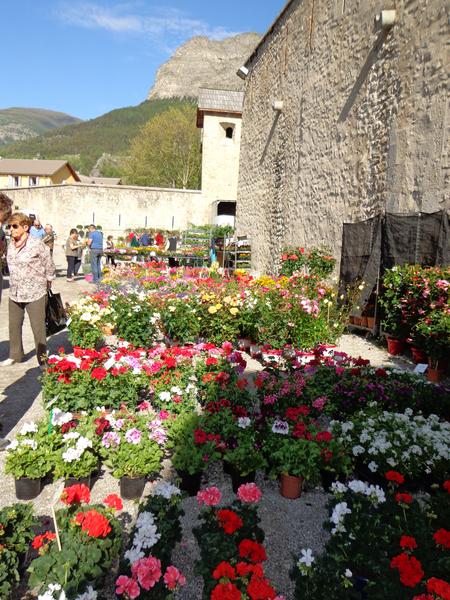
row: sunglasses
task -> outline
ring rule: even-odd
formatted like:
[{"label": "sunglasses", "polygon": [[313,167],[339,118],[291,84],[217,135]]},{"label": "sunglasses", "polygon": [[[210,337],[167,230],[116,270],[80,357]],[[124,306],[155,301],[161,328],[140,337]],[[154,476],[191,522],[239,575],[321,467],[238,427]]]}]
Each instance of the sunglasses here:
[{"label": "sunglasses", "polygon": [[22,227],[22,225],[15,223],[10,226],[14,229],[19,229],[17,228]]}]

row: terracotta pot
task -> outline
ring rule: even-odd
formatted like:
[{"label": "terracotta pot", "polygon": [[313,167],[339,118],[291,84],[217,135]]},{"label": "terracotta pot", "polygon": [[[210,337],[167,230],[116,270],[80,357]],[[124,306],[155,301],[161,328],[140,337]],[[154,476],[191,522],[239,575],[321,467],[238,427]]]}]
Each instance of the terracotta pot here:
[{"label": "terracotta pot", "polygon": [[368,326],[367,323],[368,323],[367,321],[367,317],[365,316],[361,316],[360,320],[360,324],[362,327],[366,327]]},{"label": "terracotta pot", "polygon": [[421,349],[415,346],[411,345],[410,348],[412,356],[412,359],[415,364],[428,364],[428,357],[425,352]]},{"label": "terracotta pot", "polygon": [[426,372],[427,378],[427,380],[434,383],[438,383],[442,380],[444,371],[438,368],[433,368],[429,366]]},{"label": "terracotta pot", "polygon": [[405,347],[405,340],[401,340],[390,337],[387,337],[387,341],[388,353],[391,355],[397,355],[401,354]]},{"label": "terracotta pot", "polygon": [[24,500],[30,500],[36,498],[39,494],[41,490],[41,479],[19,478],[21,479],[15,479],[15,491],[17,499]]},{"label": "terracotta pot", "polygon": [[136,499],[140,498],[144,490],[145,485],[146,481],[145,477],[130,477],[124,476],[120,478],[120,494],[122,498],[127,499]]},{"label": "terracotta pot", "polygon": [[292,499],[300,498],[303,484],[303,478],[289,475],[285,474],[280,474],[280,492],[283,497]]},{"label": "terracotta pot", "polygon": [[349,318],[349,323],[351,324],[355,324],[355,317],[352,315],[350,315]]},{"label": "terracotta pot", "polygon": [[361,326],[361,324],[362,318],[358,316],[354,316],[353,318],[354,320],[354,324],[357,326]]},{"label": "terracotta pot", "polygon": [[366,316],[367,322],[367,326],[369,329],[373,329],[375,325],[375,317],[373,316],[368,316],[367,318]]}]

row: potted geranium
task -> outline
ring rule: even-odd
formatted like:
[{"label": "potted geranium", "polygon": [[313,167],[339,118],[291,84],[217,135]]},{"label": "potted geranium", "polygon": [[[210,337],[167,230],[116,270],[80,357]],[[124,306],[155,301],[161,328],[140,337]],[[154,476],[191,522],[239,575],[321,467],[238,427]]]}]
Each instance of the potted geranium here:
[{"label": "potted geranium", "polygon": [[200,487],[202,475],[208,464],[210,462],[218,459],[220,455],[217,450],[216,441],[201,428],[201,422],[199,416],[195,414],[185,414],[178,417],[171,429],[171,444],[174,448],[174,452],[171,459],[172,464],[180,478],[180,488],[192,496],[196,494]]},{"label": "potted geranium", "polygon": [[122,508],[122,502],[114,493],[105,498],[102,504],[91,505],[89,489],[83,485],[75,485],[65,489],[60,500],[68,506],[55,512],[58,529],[58,535],[49,531],[35,537],[32,546],[39,551],[39,556],[32,561],[28,569],[30,573],[29,586],[35,593],[42,593],[42,598],[52,598],[55,590],[60,594],[64,592],[66,598],[96,598],[95,589],[102,586],[104,577],[109,573],[112,566],[119,556],[121,544],[121,526],[113,514]]},{"label": "potted geranium", "polygon": [[307,481],[312,484],[317,483],[319,479],[320,473],[321,453],[319,445],[315,441],[302,438],[287,438],[283,439],[277,450],[273,453],[272,458],[274,465],[274,471],[279,475],[280,481],[280,492],[282,496],[292,499],[298,498],[301,494],[304,481]]},{"label": "potted geranium", "polygon": [[29,500],[34,498],[40,493],[41,487],[41,481],[50,471],[52,467],[53,454],[51,446],[45,438],[42,423],[40,427],[37,423],[30,422],[23,425],[16,439],[12,441],[8,447],[7,456],[5,466],[5,472],[12,475],[15,479],[16,498],[23,500]]},{"label": "potted geranium", "polygon": [[[265,459],[262,453],[260,445],[257,440],[255,431],[251,426],[238,430],[239,432],[229,444],[223,458],[224,462],[229,465],[233,491],[236,493],[241,484],[255,481],[256,469],[264,469],[267,464]],[[243,417],[240,422],[249,421],[251,419]]]},{"label": "potted geranium", "polygon": [[112,430],[104,433],[101,444],[101,453],[105,460],[105,464],[112,469],[112,475],[120,480],[120,491],[123,498],[132,499],[141,497],[147,477],[155,476],[159,472],[161,467],[162,451],[158,442],[152,438],[151,423],[147,417],[124,414],[122,419],[120,414],[112,422]]},{"label": "potted geranium", "polygon": [[435,310],[417,324],[415,330],[422,338],[424,343],[425,349],[429,357],[429,364],[427,376],[430,381],[435,382],[439,381],[445,368],[450,352],[450,309],[446,307],[439,310]]},{"label": "potted geranium", "polygon": [[98,457],[95,451],[92,436],[83,435],[78,431],[69,429],[68,433],[61,433],[61,447],[55,452],[54,469],[54,476],[57,478],[63,478],[68,486],[76,483],[82,483],[90,487],[91,483],[91,476],[98,467]]}]

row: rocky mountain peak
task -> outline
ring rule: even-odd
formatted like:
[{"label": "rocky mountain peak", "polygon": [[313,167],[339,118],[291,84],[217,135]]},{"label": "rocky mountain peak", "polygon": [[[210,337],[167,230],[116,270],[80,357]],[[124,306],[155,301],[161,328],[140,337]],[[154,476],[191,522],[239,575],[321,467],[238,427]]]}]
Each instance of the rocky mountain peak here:
[{"label": "rocky mountain peak", "polygon": [[155,82],[148,95],[147,99],[179,97],[198,97],[198,89],[202,87],[239,90],[243,89],[243,81],[236,75],[236,71],[249,57],[262,37],[256,33],[243,33],[219,41],[210,39],[205,36],[197,36],[192,38],[178,48],[172,57],[158,69]]}]

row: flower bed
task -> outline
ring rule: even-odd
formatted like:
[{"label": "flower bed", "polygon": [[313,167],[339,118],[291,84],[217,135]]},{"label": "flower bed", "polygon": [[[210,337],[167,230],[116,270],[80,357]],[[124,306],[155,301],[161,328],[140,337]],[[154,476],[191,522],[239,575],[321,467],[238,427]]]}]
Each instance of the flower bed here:
[{"label": "flower bed", "polygon": [[140,507],[135,526],[130,537],[130,544],[124,555],[124,559],[121,564],[120,574],[116,581],[116,594],[120,597],[164,600],[186,583],[186,579],[171,562],[171,556],[176,543],[181,540],[181,529],[180,518],[183,514],[180,504],[181,500],[180,489],[164,481],[160,481],[154,487],[149,498]]},{"label": "flower bed", "polygon": [[337,483],[333,487],[334,496],[329,504],[330,518],[323,526],[332,534],[321,557],[314,557],[310,549],[303,549],[299,559],[291,574],[296,583],[295,598],[329,598],[333,600],[351,600],[362,597],[372,600],[381,600],[387,597],[409,600],[442,600],[450,598],[450,585],[448,581],[450,562],[449,502],[450,482],[446,481],[443,487],[433,492],[429,499],[419,502],[399,487],[405,478],[398,472],[391,471],[386,473],[385,483],[390,484],[382,487],[367,484],[359,480],[352,480],[346,485]]},{"label": "flower bed", "polygon": [[229,506],[218,508],[222,495],[217,488],[213,487],[202,490],[197,494],[198,504],[202,506],[200,526],[194,529],[194,534],[199,545],[201,558],[197,564],[198,573],[202,575],[204,582],[203,598],[214,600],[249,598],[253,600],[260,598],[272,599],[279,598],[264,573],[262,564],[267,558],[266,551],[263,545],[264,533],[259,526],[256,504],[261,496],[260,490],[252,483],[241,486],[237,493],[237,499]]},{"label": "flower bed", "polygon": [[332,341],[341,333],[345,325],[342,314],[335,304],[336,293],[314,275],[295,275],[276,279],[268,277],[254,279],[247,275],[238,274],[229,278],[218,275],[215,270],[169,269],[165,271],[148,265],[112,271],[103,283],[102,291],[83,298],[70,308],[71,320],[69,325],[73,344],[94,347],[106,330],[113,328],[119,336],[136,345],[150,346],[159,336],[165,335],[180,343],[195,342],[199,337],[216,344],[235,340],[240,337],[250,338],[257,344],[269,344],[275,348],[282,348],[288,342],[300,348],[310,348],[321,342]]}]

